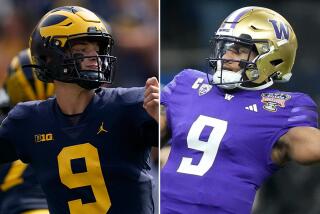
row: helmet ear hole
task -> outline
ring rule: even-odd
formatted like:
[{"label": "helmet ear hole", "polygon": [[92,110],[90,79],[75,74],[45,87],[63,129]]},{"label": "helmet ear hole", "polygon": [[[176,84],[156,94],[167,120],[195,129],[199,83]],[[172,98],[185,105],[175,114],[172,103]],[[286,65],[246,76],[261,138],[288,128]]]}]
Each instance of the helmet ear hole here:
[{"label": "helmet ear hole", "polygon": [[252,50],[252,52],[256,54],[257,55],[259,55],[259,53],[257,49],[256,45],[253,45]]},{"label": "helmet ear hole", "polygon": [[252,37],[248,34],[241,34],[239,37],[239,38],[244,39],[251,41],[252,41]]},{"label": "helmet ear hole", "polygon": [[270,61],[270,62],[273,66],[277,66],[283,62],[283,60],[281,59],[278,59],[274,60]]}]

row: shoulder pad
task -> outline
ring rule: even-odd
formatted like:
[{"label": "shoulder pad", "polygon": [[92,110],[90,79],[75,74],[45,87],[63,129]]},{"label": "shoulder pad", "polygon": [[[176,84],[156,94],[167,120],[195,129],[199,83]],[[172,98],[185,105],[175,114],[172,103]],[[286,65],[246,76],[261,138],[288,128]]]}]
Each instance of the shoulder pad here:
[{"label": "shoulder pad", "polygon": [[193,69],[184,69],[175,76],[175,79],[181,79],[185,78],[187,79],[192,78],[190,79],[198,78],[200,77],[207,78],[205,73],[201,71]]},{"label": "shoulder pad", "polygon": [[132,104],[136,103],[143,102],[145,88],[143,87],[139,87],[123,88],[119,87],[117,88],[101,88],[97,94],[100,98],[101,99],[100,101],[109,103],[112,102],[116,102],[120,104]]},{"label": "shoulder pad", "polygon": [[12,119],[23,119],[33,115],[34,111],[35,113],[35,108],[38,104],[41,101],[31,101],[27,102],[23,102],[19,103],[9,112],[8,117],[10,117]]},{"label": "shoulder pad", "polygon": [[131,104],[136,103],[143,102],[145,89],[144,87],[133,87],[131,88],[116,88],[117,95],[117,99],[121,102],[127,104]]}]

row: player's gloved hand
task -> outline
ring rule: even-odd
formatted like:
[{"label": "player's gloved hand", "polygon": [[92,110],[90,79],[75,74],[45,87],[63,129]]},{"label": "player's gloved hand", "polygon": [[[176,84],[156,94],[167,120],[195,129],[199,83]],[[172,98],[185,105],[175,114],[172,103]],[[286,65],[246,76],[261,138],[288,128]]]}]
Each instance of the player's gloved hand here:
[{"label": "player's gloved hand", "polygon": [[144,98],[144,102],[143,106],[150,116],[154,118],[158,123],[159,121],[159,83],[155,76],[151,78],[147,78],[149,79],[146,81]]}]

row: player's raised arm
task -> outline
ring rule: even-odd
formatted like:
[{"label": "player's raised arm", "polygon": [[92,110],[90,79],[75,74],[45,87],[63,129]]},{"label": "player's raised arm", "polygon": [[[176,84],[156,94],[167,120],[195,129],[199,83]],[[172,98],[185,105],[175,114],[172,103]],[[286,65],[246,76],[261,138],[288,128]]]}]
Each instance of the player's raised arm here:
[{"label": "player's raised arm", "polygon": [[306,95],[301,94],[293,98],[295,102],[292,102],[291,110],[288,113],[288,118],[286,121],[286,127],[287,127],[282,136],[279,136],[279,140],[275,145],[272,152],[272,159],[276,164],[282,165],[288,161],[291,160],[295,161],[301,164],[309,164],[320,161],[320,130],[316,127],[318,127],[318,118],[317,105],[310,97]]},{"label": "player's raised arm", "polygon": [[290,159],[297,162],[301,164],[311,164],[320,161],[320,133],[319,129],[312,127],[294,127],[289,130],[286,134],[281,137],[278,143],[278,149],[274,150],[273,154],[273,158],[275,162],[280,163]]},{"label": "player's raised arm", "polygon": [[143,106],[150,116],[154,118],[158,123],[159,121],[159,85],[158,81],[155,77],[151,77],[153,78],[150,78],[146,81],[144,98],[144,102]]}]

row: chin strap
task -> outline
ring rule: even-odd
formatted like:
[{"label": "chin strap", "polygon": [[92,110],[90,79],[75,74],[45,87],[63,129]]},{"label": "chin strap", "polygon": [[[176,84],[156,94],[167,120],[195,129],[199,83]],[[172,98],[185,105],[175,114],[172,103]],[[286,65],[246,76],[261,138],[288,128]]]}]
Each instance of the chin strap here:
[{"label": "chin strap", "polygon": [[240,81],[242,77],[243,69],[237,72],[227,70],[223,70],[220,61],[218,61],[217,64],[217,69],[215,73],[213,75],[213,80],[214,84],[221,88],[229,90],[229,89],[233,89],[238,87],[240,83],[238,82]]},{"label": "chin strap", "polygon": [[271,84],[272,86],[274,82],[272,78],[271,78],[268,80],[270,81],[262,85],[255,87],[249,87],[251,88],[247,87],[244,87],[240,85],[236,88],[239,88],[245,90],[247,90],[252,91],[265,89],[271,86]]}]

